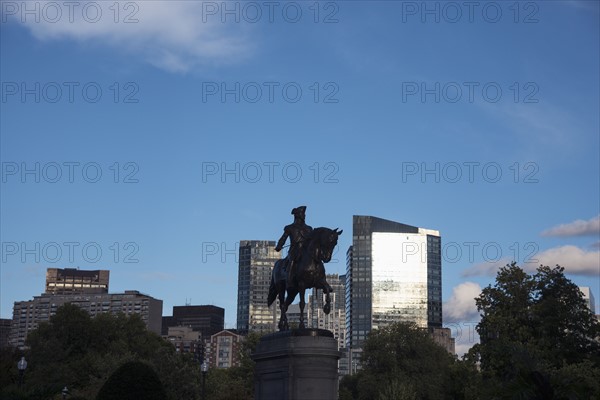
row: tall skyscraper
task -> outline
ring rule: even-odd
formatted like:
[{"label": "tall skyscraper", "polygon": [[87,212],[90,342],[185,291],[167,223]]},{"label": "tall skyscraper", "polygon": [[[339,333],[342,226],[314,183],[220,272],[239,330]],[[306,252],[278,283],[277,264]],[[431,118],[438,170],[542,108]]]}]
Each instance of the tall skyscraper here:
[{"label": "tall skyscraper", "polygon": [[57,269],[59,268],[48,268],[46,275],[46,286],[45,293],[50,294],[72,294],[95,293],[108,293],[109,285],[109,270],[81,270],[73,268]]},{"label": "tall skyscraper", "polygon": [[595,299],[590,288],[591,287],[587,287],[581,286],[579,288],[582,293],[588,307],[594,314],[596,313],[595,306]]},{"label": "tall skyscraper", "polygon": [[277,301],[268,308],[267,302],[273,266],[281,257],[279,253],[275,251],[275,241],[268,241],[251,240],[240,242],[239,253],[238,288],[237,317],[237,331],[243,334],[252,331],[265,333],[275,331],[277,327],[279,309]]},{"label": "tall skyscraper", "polygon": [[345,332],[346,326],[345,303],[345,275],[331,274],[327,274],[326,279],[334,291],[330,294],[331,308],[329,315],[324,313],[323,308],[325,296],[323,294],[322,290],[313,289],[312,293],[309,297],[306,309],[308,315],[307,320],[310,327],[329,330],[334,333],[334,337],[338,342],[338,347],[341,348],[345,347]]},{"label": "tall skyscraper", "polygon": [[371,216],[355,216],[353,218],[353,237],[352,244],[347,253],[346,294],[346,345],[353,349],[360,349],[368,333],[373,329],[381,328],[400,321],[414,322],[422,328],[442,328],[441,242],[441,238],[438,231],[411,226]]}]

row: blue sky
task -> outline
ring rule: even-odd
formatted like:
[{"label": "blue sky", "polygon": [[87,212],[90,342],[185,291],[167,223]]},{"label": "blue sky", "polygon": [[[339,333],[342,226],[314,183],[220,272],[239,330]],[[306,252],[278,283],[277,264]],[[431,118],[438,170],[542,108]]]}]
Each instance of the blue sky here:
[{"label": "blue sky", "polygon": [[71,10],[61,2],[1,2],[1,154],[2,158],[0,316],[11,317],[13,303],[42,293],[46,268],[111,269],[111,292],[134,288],[163,300],[165,316],[175,304],[214,304],[226,308],[226,326],[234,327],[237,290],[236,242],[248,239],[278,240],[293,207],[306,204],[309,225],[344,228],[334,262],[327,265],[328,272],[344,273],[353,214],[371,215],[441,231],[443,242],[443,291],[446,321],[476,321],[472,296],[492,281],[498,266],[514,259],[531,270],[538,262],[563,265],[576,284],[590,286],[600,306],[599,200],[599,16],[598,1],[479,2],[470,9],[461,2],[176,2],[74,2]]}]

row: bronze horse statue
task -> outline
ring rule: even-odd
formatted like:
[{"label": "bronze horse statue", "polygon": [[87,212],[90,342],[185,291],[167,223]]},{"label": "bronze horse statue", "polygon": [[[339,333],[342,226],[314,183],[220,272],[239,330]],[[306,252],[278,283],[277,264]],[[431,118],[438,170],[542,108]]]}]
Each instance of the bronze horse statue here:
[{"label": "bronze horse statue", "polygon": [[313,230],[308,237],[306,245],[302,248],[300,256],[294,269],[294,273],[291,282],[287,282],[287,269],[288,261],[287,257],[276,262],[273,270],[268,299],[268,307],[272,304],[278,296],[281,314],[278,326],[280,331],[289,329],[286,313],[289,305],[295,300],[296,295],[300,293],[300,329],[305,328],[304,318],[305,296],[305,290],[312,288],[322,289],[326,296],[326,301],[322,310],[328,315],[330,311],[330,294],[333,290],[326,280],[324,264],[330,261],[339,236],[342,234],[343,230],[320,227]]}]

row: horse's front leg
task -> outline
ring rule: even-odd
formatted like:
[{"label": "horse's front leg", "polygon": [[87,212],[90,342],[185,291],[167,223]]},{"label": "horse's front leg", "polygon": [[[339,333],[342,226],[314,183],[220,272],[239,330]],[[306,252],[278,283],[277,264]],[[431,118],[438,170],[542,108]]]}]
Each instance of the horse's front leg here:
[{"label": "horse's front leg", "polygon": [[300,319],[299,328],[301,329],[305,329],[304,317],[305,297],[305,289],[303,288],[302,287],[299,293],[300,295]]},{"label": "horse's front leg", "polygon": [[280,331],[288,330],[287,315],[286,317],[287,309],[287,305],[285,301],[285,290],[283,287],[279,292],[278,299],[279,297],[280,309],[280,320],[278,326]]},{"label": "horse's front leg", "polygon": [[329,314],[331,310],[331,303],[330,294],[333,290],[330,285],[326,282],[325,283],[323,287],[323,291],[325,292],[326,298],[326,302],[323,307],[323,312],[324,310],[325,314]]}]

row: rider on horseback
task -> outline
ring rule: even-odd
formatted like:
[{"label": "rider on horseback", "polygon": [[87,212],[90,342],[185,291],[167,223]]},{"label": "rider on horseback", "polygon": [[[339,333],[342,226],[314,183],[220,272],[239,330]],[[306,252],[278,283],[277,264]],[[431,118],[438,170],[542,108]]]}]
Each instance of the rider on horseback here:
[{"label": "rider on horseback", "polygon": [[293,209],[290,213],[294,215],[294,221],[292,224],[285,226],[283,234],[279,240],[275,249],[278,252],[280,252],[288,237],[290,238],[290,247],[287,258],[287,266],[288,274],[287,283],[288,287],[293,284],[293,277],[295,264],[298,262],[303,246],[313,229],[305,223],[305,214],[306,206],[301,206]]}]

